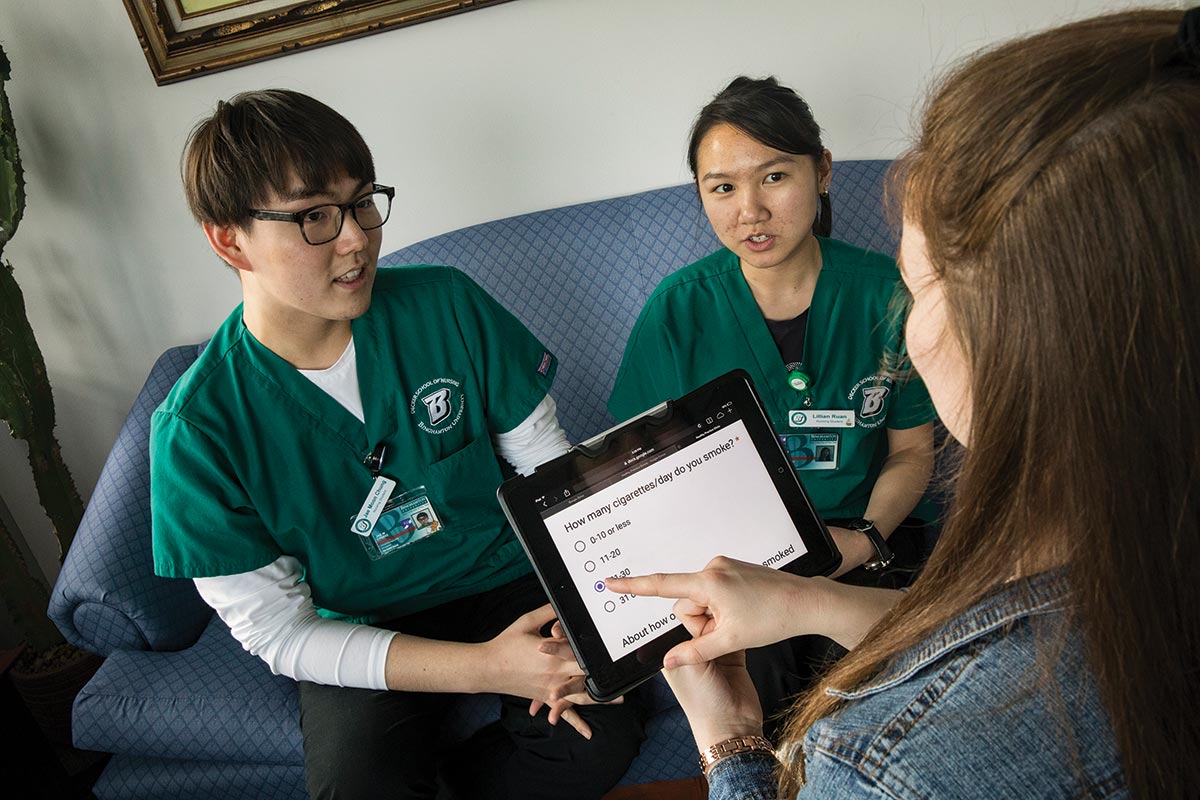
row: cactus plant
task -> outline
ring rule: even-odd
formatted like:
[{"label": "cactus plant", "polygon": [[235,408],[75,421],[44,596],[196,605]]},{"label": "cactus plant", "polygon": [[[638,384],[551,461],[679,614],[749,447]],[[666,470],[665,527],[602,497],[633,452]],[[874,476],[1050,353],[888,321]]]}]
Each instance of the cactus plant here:
[{"label": "cactus plant", "polygon": [[[83,505],[54,434],[55,420],[53,398],[43,359],[26,314],[23,295],[15,279],[13,268],[3,257],[4,247],[16,232],[25,208],[24,181],[15,130],[5,86],[11,74],[11,64],[0,46],[0,414],[13,436],[28,443],[28,456],[40,504],[46,512],[59,543],[60,559],[65,555],[82,515]],[[24,637],[29,653],[41,653],[63,643],[61,635],[46,615],[49,591],[35,565],[27,563],[13,535],[0,520],[0,591],[13,622]]]}]

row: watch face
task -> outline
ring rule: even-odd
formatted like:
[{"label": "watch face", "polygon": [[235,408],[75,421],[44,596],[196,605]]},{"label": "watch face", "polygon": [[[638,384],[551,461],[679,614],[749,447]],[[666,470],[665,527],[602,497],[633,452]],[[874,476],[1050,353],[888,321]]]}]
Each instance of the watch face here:
[{"label": "watch face", "polygon": [[864,563],[864,567],[869,571],[878,571],[888,566],[894,558],[889,551],[888,553],[879,553],[873,558]]}]

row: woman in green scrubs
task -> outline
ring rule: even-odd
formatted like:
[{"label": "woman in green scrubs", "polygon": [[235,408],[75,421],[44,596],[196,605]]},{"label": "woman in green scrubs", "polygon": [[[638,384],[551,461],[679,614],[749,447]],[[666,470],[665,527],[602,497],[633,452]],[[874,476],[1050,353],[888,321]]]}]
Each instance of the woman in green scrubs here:
[{"label": "woman in green scrubs", "polygon": [[[901,352],[901,328],[890,308],[900,280],[894,259],[829,238],[832,164],[808,105],[794,92],[773,79],[736,78],[701,111],[692,129],[688,158],[703,207],[723,249],[668,276],[651,295],[630,336],[608,406],[617,419],[626,419],[737,367],[748,370],[787,452],[844,558],[837,575],[850,582],[893,587],[907,583],[920,563],[924,541],[920,521],[910,518],[925,493],[933,464],[933,407],[919,378],[884,369],[885,360]],[[821,646],[793,646],[770,653],[769,668],[754,674],[767,711],[806,684],[827,654]]]}]

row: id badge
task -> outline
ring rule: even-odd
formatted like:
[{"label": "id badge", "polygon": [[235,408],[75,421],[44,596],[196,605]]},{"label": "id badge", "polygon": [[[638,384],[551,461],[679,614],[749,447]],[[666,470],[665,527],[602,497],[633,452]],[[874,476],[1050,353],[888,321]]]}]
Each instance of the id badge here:
[{"label": "id badge", "polygon": [[425,485],[393,496],[387,502],[371,530],[365,533],[359,532],[359,538],[370,560],[378,560],[394,553],[401,549],[431,536],[439,531],[442,525],[429,499]]},{"label": "id badge", "polygon": [[835,470],[839,467],[840,447],[840,433],[809,433],[807,434],[784,434],[779,436],[784,449],[795,470],[799,471],[810,470]]},{"label": "id badge", "polygon": [[791,428],[854,428],[856,413],[852,410],[830,409],[798,409],[788,411],[788,421]]}]

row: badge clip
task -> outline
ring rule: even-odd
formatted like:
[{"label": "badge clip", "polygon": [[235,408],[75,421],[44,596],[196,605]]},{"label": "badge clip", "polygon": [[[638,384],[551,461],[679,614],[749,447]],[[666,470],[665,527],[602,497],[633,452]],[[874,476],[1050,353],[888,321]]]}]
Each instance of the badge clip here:
[{"label": "badge clip", "polygon": [[812,380],[807,374],[797,369],[790,372],[788,376],[788,385],[800,394],[802,399],[802,403],[805,408],[810,408],[813,403],[811,394]]},{"label": "badge clip", "polygon": [[363,460],[363,464],[371,471],[372,477],[378,478],[382,469],[383,464],[386,453],[386,447],[383,443],[379,443]]}]

